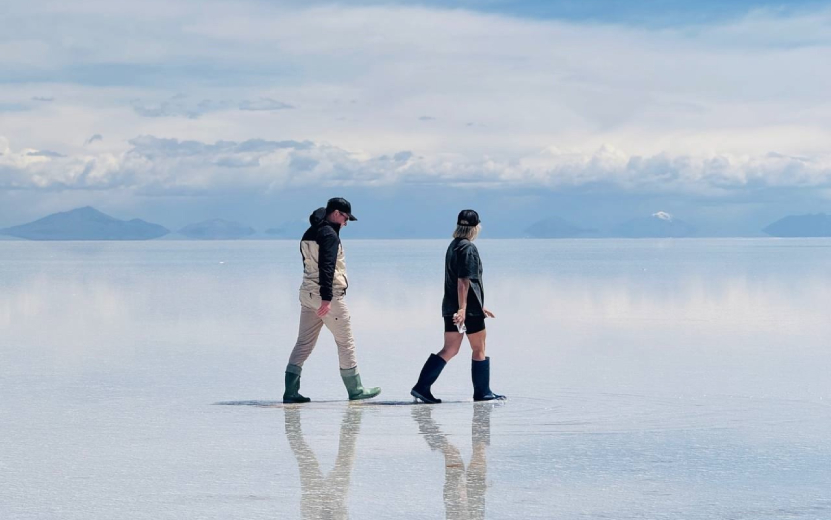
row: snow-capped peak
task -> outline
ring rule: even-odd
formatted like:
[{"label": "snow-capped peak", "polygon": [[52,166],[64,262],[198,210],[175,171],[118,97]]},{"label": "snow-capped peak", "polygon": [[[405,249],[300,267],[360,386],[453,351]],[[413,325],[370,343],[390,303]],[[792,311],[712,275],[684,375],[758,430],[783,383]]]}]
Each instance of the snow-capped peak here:
[{"label": "snow-capped peak", "polygon": [[659,219],[667,221],[672,221],[674,217],[670,214],[662,211],[655,212],[652,216]]}]

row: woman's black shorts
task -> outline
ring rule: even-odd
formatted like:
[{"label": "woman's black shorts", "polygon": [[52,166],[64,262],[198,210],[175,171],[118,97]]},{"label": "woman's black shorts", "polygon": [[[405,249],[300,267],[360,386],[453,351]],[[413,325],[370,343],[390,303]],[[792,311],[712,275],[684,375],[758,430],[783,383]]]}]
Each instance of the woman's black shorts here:
[{"label": "woman's black shorts", "polygon": [[[474,334],[485,330],[485,316],[466,316],[465,321],[466,330],[467,334]],[[452,316],[444,316],[444,328],[445,332],[459,332],[454,322]]]}]

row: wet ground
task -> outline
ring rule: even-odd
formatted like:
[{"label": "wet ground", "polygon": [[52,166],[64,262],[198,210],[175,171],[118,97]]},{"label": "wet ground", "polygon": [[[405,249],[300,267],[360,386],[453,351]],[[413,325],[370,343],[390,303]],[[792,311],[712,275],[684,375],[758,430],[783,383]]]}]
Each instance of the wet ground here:
[{"label": "wet ground", "polygon": [[412,405],[408,393],[426,356],[441,347],[439,308],[443,242],[346,242],[351,305],[363,382],[385,388],[377,400],[349,404],[338,376],[335,347],[327,333],[304,369],[302,391],[314,399],[311,404],[283,406],[280,402],[282,371],[296,331],[299,260],[294,242],[221,243],[67,244],[0,243],[0,396],[0,518],[31,519],[147,518],[377,518],[738,519],[831,518],[831,427],[827,303],[831,294],[831,241],[482,241],[487,294],[497,319],[488,323],[493,388],[510,396],[505,403],[472,403],[468,357],[453,359],[433,389],[442,405]]}]

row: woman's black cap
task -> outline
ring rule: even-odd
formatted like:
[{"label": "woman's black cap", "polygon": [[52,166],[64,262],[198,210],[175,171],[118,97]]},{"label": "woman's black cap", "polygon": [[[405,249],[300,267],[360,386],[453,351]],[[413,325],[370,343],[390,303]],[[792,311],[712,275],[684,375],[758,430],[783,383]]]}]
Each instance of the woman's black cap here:
[{"label": "woman's black cap", "polygon": [[475,211],[470,209],[466,209],[461,211],[458,216],[457,221],[457,225],[464,226],[475,226],[481,223],[478,213]]},{"label": "woman's black cap", "polygon": [[327,202],[326,211],[327,215],[331,213],[336,209],[342,213],[347,214],[350,221],[355,221],[358,219],[352,214],[351,205],[347,200],[343,198],[338,197],[336,198],[332,198]]}]

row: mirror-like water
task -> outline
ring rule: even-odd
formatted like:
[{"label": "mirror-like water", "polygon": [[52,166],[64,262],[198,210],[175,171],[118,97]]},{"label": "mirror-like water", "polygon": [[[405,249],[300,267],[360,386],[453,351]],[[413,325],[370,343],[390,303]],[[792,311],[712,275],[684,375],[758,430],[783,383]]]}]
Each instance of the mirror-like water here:
[{"label": "mirror-like water", "polygon": [[283,370],[297,331],[301,263],[296,242],[234,242],[56,243],[0,242],[0,518],[31,519],[149,518],[495,518],[733,519],[831,518],[831,350],[827,302],[831,300],[831,240],[676,240],[480,241],[488,304],[498,317],[487,322],[492,388],[510,397],[502,406],[472,404],[467,353],[453,359],[433,389],[447,404],[410,406],[408,393],[426,357],[442,346],[440,309],[445,241],[352,241],[344,237],[351,288],[347,295],[364,383],[384,387],[377,401],[347,405],[331,336],[325,331],[304,371],[301,390],[315,400],[309,406],[281,406]]}]

